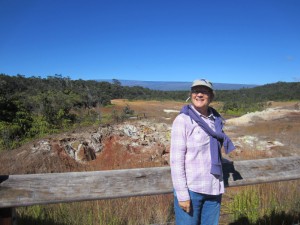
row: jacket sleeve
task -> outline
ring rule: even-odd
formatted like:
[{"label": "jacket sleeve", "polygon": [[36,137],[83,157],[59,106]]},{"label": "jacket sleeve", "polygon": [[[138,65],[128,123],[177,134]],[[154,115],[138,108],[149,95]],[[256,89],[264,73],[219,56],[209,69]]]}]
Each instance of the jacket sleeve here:
[{"label": "jacket sleeve", "polygon": [[171,173],[173,185],[176,195],[179,201],[183,201],[190,200],[189,192],[188,191],[186,175],[185,166],[186,145],[186,129],[185,122],[183,114],[179,114],[175,119],[172,126],[171,135],[170,159]]}]

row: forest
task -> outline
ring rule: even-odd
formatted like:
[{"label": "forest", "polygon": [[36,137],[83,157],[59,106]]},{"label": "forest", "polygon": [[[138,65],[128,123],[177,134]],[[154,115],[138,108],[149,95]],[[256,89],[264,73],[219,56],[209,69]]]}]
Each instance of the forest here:
[{"label": "forest", "polygon": [[[86,125],[94,123],[98,116],[93,110],[101,106],[110,106],[112,99],[147,100],[157,100],[161,101],[165,100],[184,101],[188,95],[188,91],[162,91],[152,90],[138,86],[130,87],[126,86],[122,86],[118,80],[114,79],[112,83],[89,80],[72,80],[68,77],[64,77],[57,74],[46,78],[36,77],[29,77],[27,78],[23,75],[11,76],[4,74],[0,74],[0,151],[4,149],[12,149],[31,139],[48,134],[53,133],[79,125]],[[217,90],[215,101],[222,102],[222,106],[221,112],[225,114],[236,116],[249,112],[260,110],[267,106],[269,101],[295,101],[300,100],[300,82],[279,82],[246,89],[234,90]],[[133,113],[131,109],[125,108],[122,113],[124,118],[129,114]]]}]

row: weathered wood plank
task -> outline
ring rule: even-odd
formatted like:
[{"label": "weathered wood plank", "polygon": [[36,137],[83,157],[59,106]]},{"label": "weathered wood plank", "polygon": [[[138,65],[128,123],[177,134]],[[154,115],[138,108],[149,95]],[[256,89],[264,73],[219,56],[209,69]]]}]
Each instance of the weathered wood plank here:
[{"label": "weathered wood plank", "polygon": [[[105,199],[170,193],[172,192],[172,185],[169,167],[118,170],[85,172],[57,173],[45,174],[9,175],[0,175],[0,208],[24,206],[39,204],[46,204],[64,202]],[[257,160],[237,161],[233,163],[224,163],[224,179],[226,186],[230,187],[278,181],[291,180],[300,178],[300,156],[293,157],[275,158]]]},{"label": "weathered wood plank", "polygon": [[249,185],[263,183],[279,181],[295,180],[300,178],[300,156],[292,156],[294,157],[271,158],[267,159],[253,160],[237,161],[232,164],[224,164],[223,169],[225,183],[227,187],[236,186]]},{"label": "weathered wood plank", "polygon": [[14,175],[3,177],[0,187],[0,207],[9,207],[22,206],[36,204],[44,204],[62,202],[66,202],[101,199],[116,198],[134,196],[140,196],[154,194],[161,194],[170,192],[170,170],[167,166],[162,168],[150,168],[140,169],[118,170],[105,171],[85,172],[79,172],[47,174]]}]

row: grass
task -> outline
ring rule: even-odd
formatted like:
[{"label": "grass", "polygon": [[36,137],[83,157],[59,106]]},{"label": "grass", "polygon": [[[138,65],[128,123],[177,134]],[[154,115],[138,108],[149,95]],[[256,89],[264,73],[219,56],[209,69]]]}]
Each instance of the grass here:
[{"label": "grass", "polygon": [[296,224],[300,222],[300,195],[299,188],[300,180],[292,181],[271,183],[228,189],[226,194],[227,200],[223,202],[223,213],[230,216],[229,217],[232,222],[228,224],[241,225],[282,225],[286,224],[287,225]]},{"label": "grass", "polygon": [[136,197],[120,199],[107,200],[84,202],[69,203],[39,206],[23,207],[17,209],[18,218],[18,224],[25,225],[31,224],[62,225],[121,225],[125,224],[132,225],[157,224],[163,224],[171,220],[173,216],[173,212],[172,195],[158,195],[156,196],[152,196]]}]

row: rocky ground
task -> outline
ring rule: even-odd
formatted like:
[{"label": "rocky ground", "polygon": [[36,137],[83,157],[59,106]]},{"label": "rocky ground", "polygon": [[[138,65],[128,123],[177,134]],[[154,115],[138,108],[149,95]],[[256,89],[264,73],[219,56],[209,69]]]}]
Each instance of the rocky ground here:
[{"label": "rocky ground", "polygon": [[[151,113],[147,112],[146,117],[138,119],[134,118],[123,123],[119,124],[103,125],[99,127],[80,130],[53,136],[29,143],[17,149],[0,153],[0,168],[1,174],[41,173],[73,171],[117,169],[140,167],[165,166],[169,165],[169,154],[171,123],[183,104],[162,104],[158,102],[152,102],[147,105],[152,108]],[[299,103],[293,103],[284,104],[272,103],[271,107],[261,112],[250,113],[238,118],[227,119],[225,127],[225,131],[232,139],[237,148],[230,156],[224,156],[233,160],[237,160],[270,157],[276,157],[296,155],[300,155],[299,144],[300,116]],[[136,110],[142,110],[134,107],[142,106],[131,102],[131,107]],[[144,104],[144,111],[147,107]],[[121,104],[126,104],[122,100]]]},{"label": "rocky ground", "polygon": [[229,134],[237,148],[231,157],[235,159],[262,158],[260,157],[275,157],[299,155],[300,151],[299,147],[300,117],[299,103],[273,103],[270,108],[260,112],[249,113],[238,118],[233,118],[226,121],[225,131]]}]

